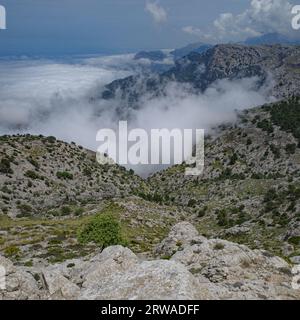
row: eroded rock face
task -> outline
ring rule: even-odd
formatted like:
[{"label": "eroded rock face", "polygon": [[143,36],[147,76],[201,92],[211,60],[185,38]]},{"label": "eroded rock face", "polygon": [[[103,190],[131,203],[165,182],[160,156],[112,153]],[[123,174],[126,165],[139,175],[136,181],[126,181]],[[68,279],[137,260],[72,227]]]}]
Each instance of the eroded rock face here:
[{"label": "eroded rock face", "polygon": [[101,299],[167,299],[171,300],[184,299],[191,300],[198,299],[202,300],[215,299],[300,299],[300,290],[293,290],[291,266],[281,258],[272,256],[265,251],[248,249],[248,247],[223,240],[210,239],[200,236],[195,228],[187,222],[182,222],[174,226],[168,236],[157,248],[156,253],[164,256],[171,254],[170,260],[158,260],[146,261],[139,258],[130,250],[121,246],[114,246],[107,248],[95,256],[88,259],[75,259],[41,269],[34,268],[16,267],[7,259],[0,257],[0,264],[6,268],[6,289],[1,291],[0,299],[82,299],[86,300]]}]

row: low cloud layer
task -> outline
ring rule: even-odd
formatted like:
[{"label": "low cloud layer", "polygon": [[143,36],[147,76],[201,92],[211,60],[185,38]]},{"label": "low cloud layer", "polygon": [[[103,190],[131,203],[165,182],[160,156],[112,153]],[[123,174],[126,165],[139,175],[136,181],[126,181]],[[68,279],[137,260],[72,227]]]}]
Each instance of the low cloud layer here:
[{"label": "low cloud layer", "polygon": [[[99,98],[105,84],[138,71],[132,56],[116,56],[112,57],[90,58],[73,62],[35,61],[28,60],[18,61],[0,61],[0,68],[1,75],[0,84],[0,134],[30,133],[34,134],[53,135],[67,142],[73,141],[88,148],[96,150],[98,146],[96,140],[97,131],[104,128],[117,128],[118,120],[127,120],[120,118],[119,110],[124,108],[122,101],[116,100],[107,101]],[[262,104],[268,101],[266,92],[267,88],[261,88],[258,92],[255,85],[257,79],[252,78],[234,82],[224,80],[216,82],[202,94],[191,94],[187,87],[176,83],[170,83],[166,90],[166,96],[152,99],[145,99],[141,102],[140,109],[129,109],[127,113],[130,118],[129,127],[134,128],[152,129],[169,128],[192,129],[196,128],[210,130],[210,128],[225,121],[235,120],[235,110],[239,110]],[[154,170],[147,168],[138,168],[138,173]]]},{"label": "low cloud layer", "polygon": [[233,41],[239,41],[244,40],[249,37],[254,37],[269,33],[277,33],[292,37],[297,35],[293,30],[291,26],[292,16],[292,9],[293,5],[287,0],[251,0],[250,7],[242,13],[236,15],[229,12],[221,14],[212,24],[207,30],[201,29],[194,26],[187,26],[183,28],[183,31],[189,34],[196,36],[204,41],[212,42]]}]

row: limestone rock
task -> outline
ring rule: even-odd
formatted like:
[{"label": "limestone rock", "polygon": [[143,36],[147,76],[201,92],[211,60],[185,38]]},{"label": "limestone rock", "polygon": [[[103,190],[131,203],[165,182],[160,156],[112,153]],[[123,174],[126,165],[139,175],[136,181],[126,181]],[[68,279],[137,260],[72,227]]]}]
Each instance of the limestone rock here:
[{"label": "limestone rock", "polygon": [[130,250],[121,246],[113,246],[107,248],[103,250],[103,252],[93,258],[83,271],[81,278],[85,278],[84,279],[83,287],[87,287],[96,282],[102,281],[105,277],[119,272],[123,272],[133,267],[134,268],[138,261],[137,256]]},{"label": "limestone rock", "polygon": [[54,300],[72,299],[95,300],[116,299],[162,299],[173,300],[184,299],[191,300],[198,299],[202,300],[223,299],[300,299],[300,290],[292,290],[293,277],[291,266],[285,261],[262,250],[252,250],[246,246],[219,239],[207,239],[198,235],[197,230],[189,223],[181,222],[173,227],[167,238],[163,240],[159,247],[164,254],[173,252],[176,245],[181,241],[180,249],[168,260],[154,260],[146,261],[139,258],[129,249],[121,246],[114,246],[107,248],[93,257],[88,257],[84,259],[75,259],[44,268],[40,267],[23,267],[15,266],[7,259],[0,257],[0,263],[7,268],[6,289],[0,292],[0,299],[50,299]]},{"label": "limestone rock", "polygon": [[188,222],[182,222],[175,225],[171,230],[167,238],[162,241],[157,247],[155,251],[156,255],[165,256],[171,257],[179,248],[181,249],[186,246],[189,245],[192,240],[200,243],[207,239],[200,236],[198,232],[192,224]]},{"label": "limestone rock", "polygon": [[207,299],[211,298],[206,287],[201,288],[197,279],[181,264],[174,261],[158,260],[156,261],[145,261],[135,266],[124,272],[112,273],[108,275],[103,275],[102,279],[98,279],[98,282],[90,283],[88,287],[83,290],[80,297],[82,299],[128,299],[132,300],[141,299],[147,299],[151,300],[158,299],[176,300],[181,299]]},{"label": "limestone rock", "polygon": [[46,287],[50,295],[50,298],[74,299],[78,296],[80,292],[80,288],[76,285],[60,274],[54,271],[45,270],[43,273],[43,277],[45,282]]}]

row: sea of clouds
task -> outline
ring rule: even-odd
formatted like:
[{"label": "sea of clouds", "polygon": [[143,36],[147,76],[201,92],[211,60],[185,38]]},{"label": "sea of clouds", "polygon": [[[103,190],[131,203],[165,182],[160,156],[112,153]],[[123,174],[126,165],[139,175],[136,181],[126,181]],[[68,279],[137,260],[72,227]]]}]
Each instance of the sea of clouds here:
[{"label": "sea of clouds", "polygon": [[[123,108],[122,101],[116,99],[108,101],[99,98],[105,85],[116,79],[123,78],[133,74],[145,73],[150,65],[149,61],[135,61],[132,55],[118,55],[120,56],[89,57],[62,59],[36,59],[0,60],[0,135],[7,134],[25,133],[51,135],[68,142],[73,141],[87,148],[97,150],[96,135],[99,129],[108,128],[117,128],[118,120],[127,120],[120,118],[119,110]],[[252,78],[235,81],[222,80],[215,83],[202,94],[191,93],[185,86],[175,83],[171,83],[167,86],[166,94],[162,97],[143,99],[138,110],[134,109],[127,111],[130,117],[129,128],[160,129],[158,128],[203,129],[210,131],[212,127],[224,122],[233,121],[236,116],[236,111],[266,103],[270,100],[267,93],[267,86],[257,90],[256,83],[257,79]]]}]

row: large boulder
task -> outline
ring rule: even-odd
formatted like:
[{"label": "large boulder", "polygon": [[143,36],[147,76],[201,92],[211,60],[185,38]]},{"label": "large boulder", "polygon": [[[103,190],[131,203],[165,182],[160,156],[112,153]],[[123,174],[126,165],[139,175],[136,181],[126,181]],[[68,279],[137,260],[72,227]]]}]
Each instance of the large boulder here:
[{"label": "large boulder", "polygon": [[[85,286],[81,293],[80,299],[94,299],[98,300],[105,299],[120,299],[141,300],[146,299],[150,300],[161,299],[171,300],[186,299],[208,299],[212,298],[206,286],[201,287],[199,280],[194,277],[182,264],[174,261],[160,260],[154,261],[145,261],[134,266],[125,271],[108,274],[103,274],[102,278],[98,272],[98,281],[94,282],[89,281]],[[207,281],[202,279],[203,283]]]},{"label": "large boulder", "polygon": [[100,282],[105,278],[110,275],[123,272],[131,268],[135,267],[139,260],[135,254],[129,249],[124,247],[120,246],[112,246],[107,248],[103,250],[103,252],[91,259],[89,263],[86,265],[81,274],[81,277],[84,281],[82,285],[84,288],[88,287],[92,284]]}]

